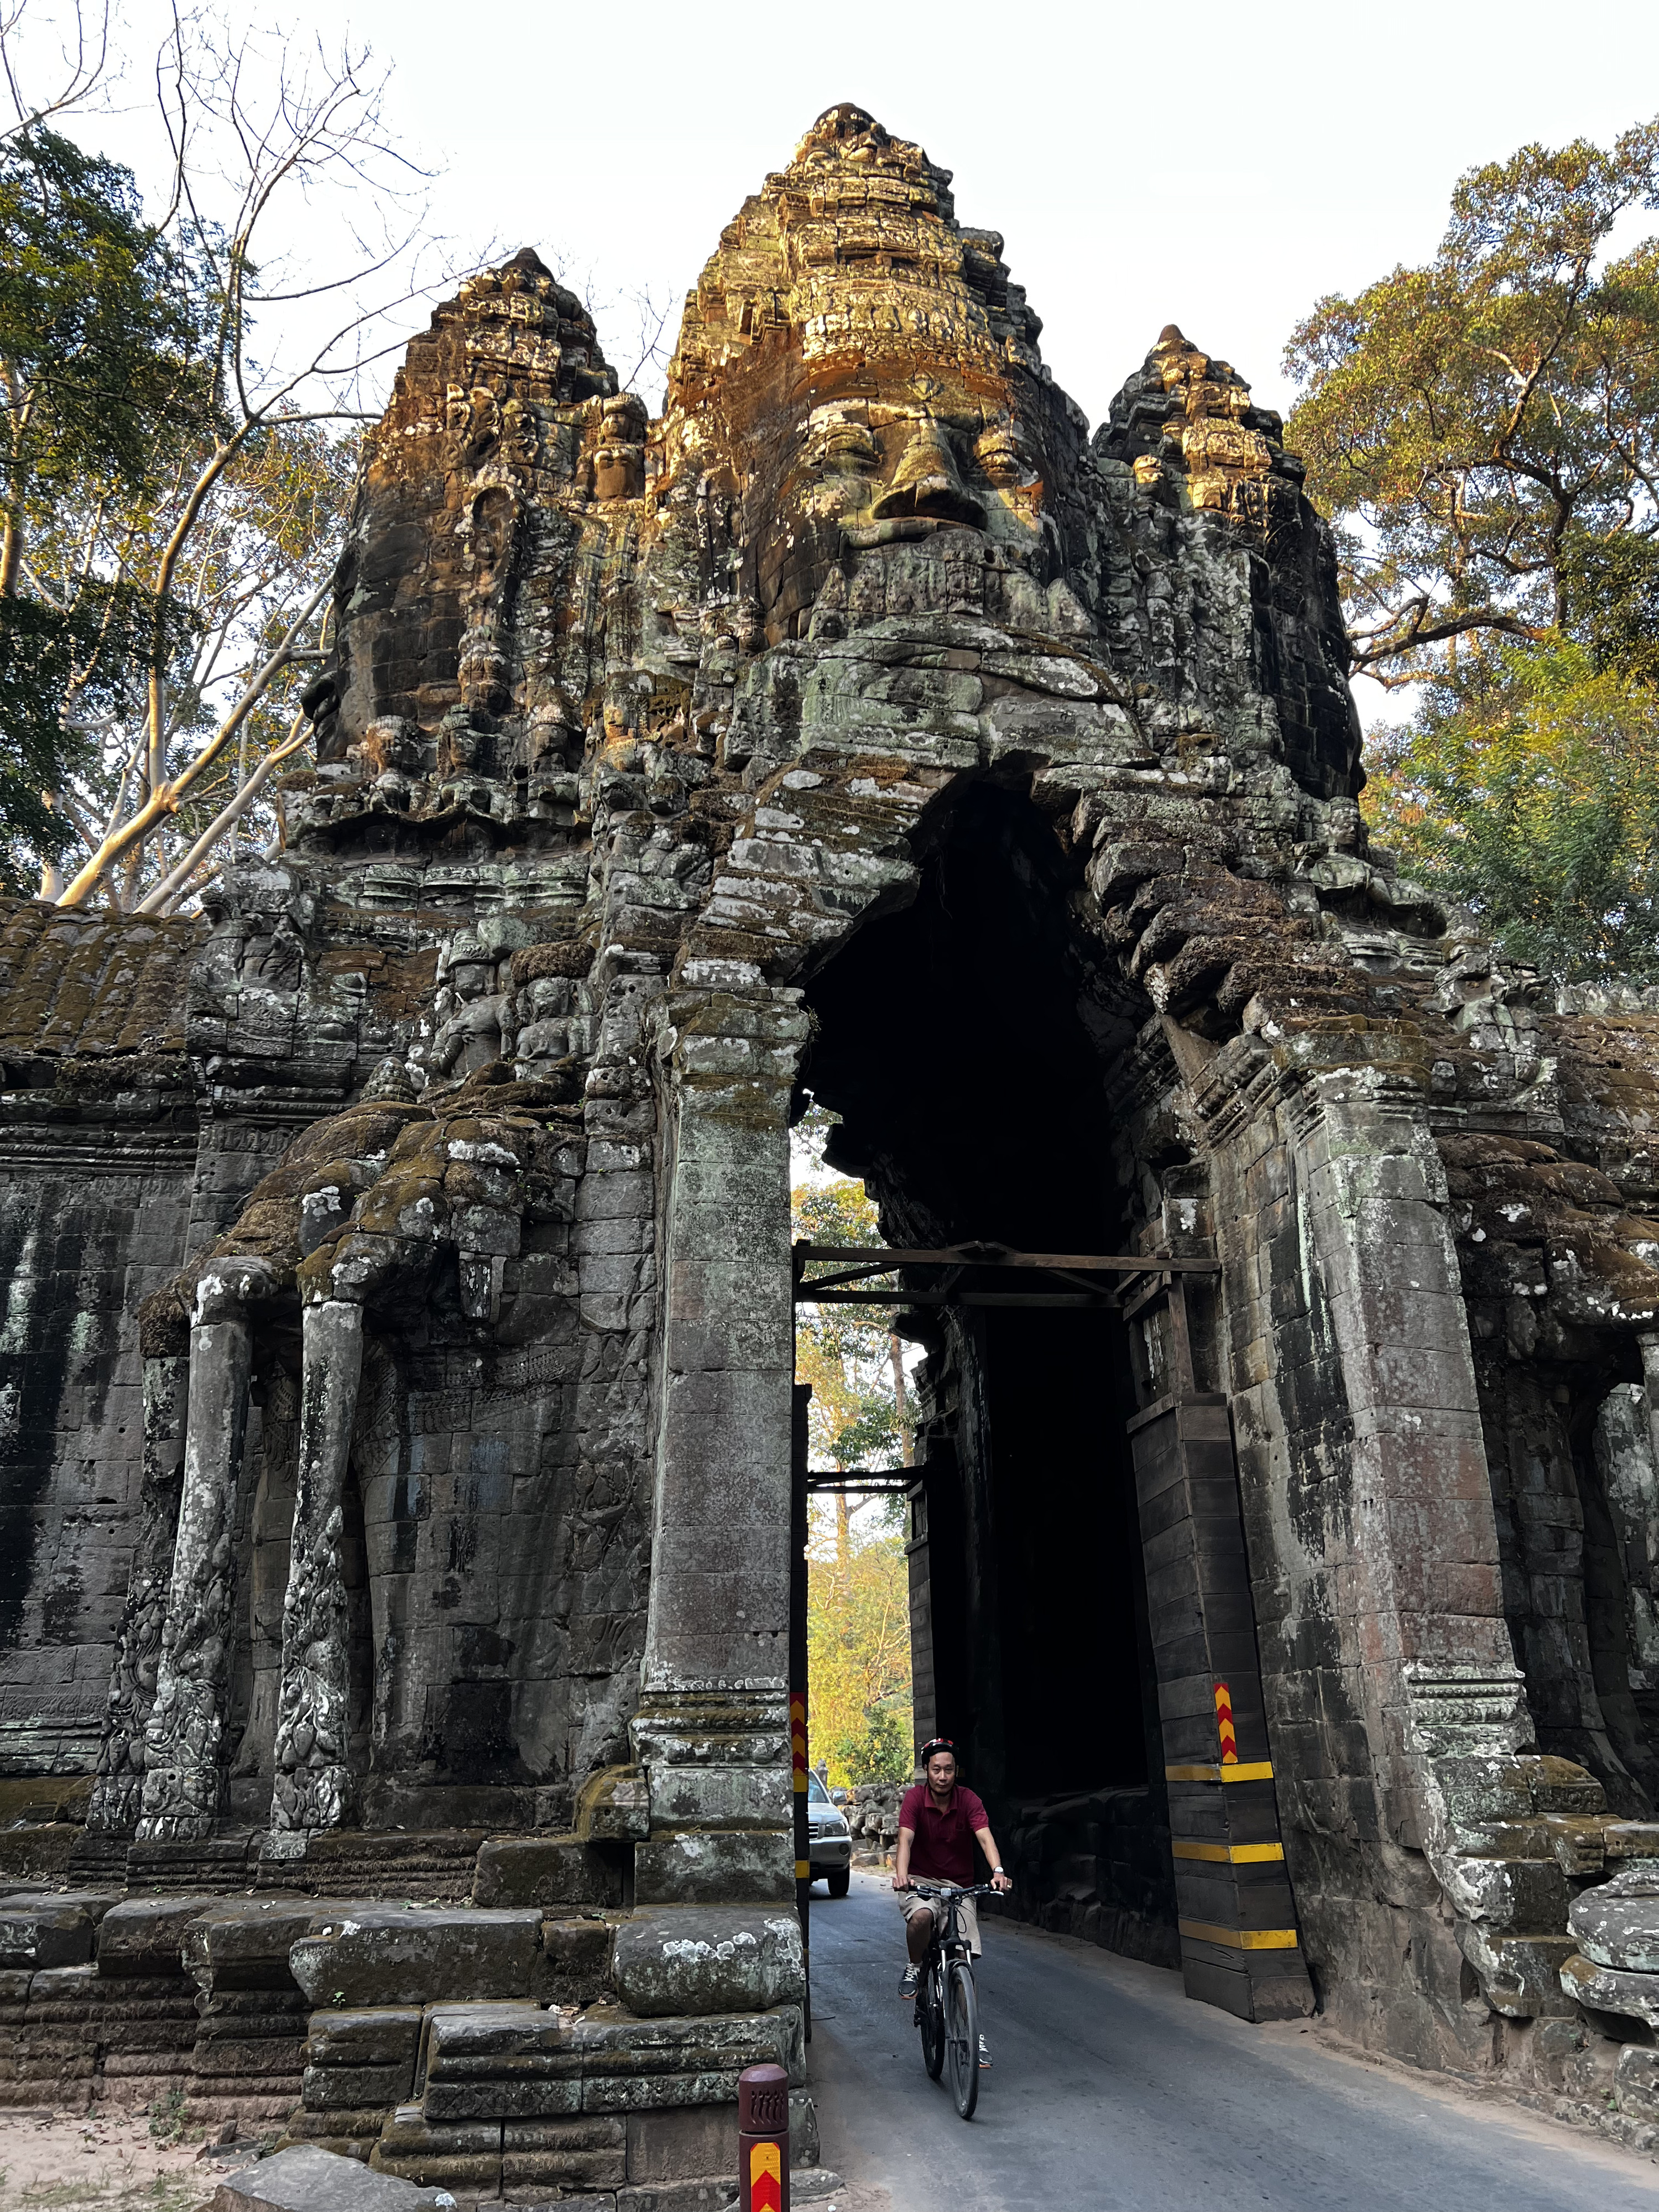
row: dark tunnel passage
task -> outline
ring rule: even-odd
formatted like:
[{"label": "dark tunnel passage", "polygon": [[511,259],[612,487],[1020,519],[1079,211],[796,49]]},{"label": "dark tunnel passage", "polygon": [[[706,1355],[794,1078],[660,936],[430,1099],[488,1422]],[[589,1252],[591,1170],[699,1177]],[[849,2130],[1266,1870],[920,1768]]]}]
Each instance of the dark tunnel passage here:
[{"label": "dark tunnel passage", "polygon": [[[927,1351],[921,1370],[911,1580],[917,1731],[951,1735],[961,1747],[964,1777],[986,1797],[1027,1913],[1070,1928],[1075,1903],[1100,1907],[1091,1932],[1116,1947],[1174,1960],[1174,1903],[1141,1553],[1126,1422],[1136,1408],[1125,1324],[1109,1312],[977,1307],[910,1310],[900,1326]],[[890,1242],[925,1248],[977,1239],[1033,1252],[1097,1254],[1130,1249],[1109,1085],[1151,1007],[1091,960],[1071,922],[1063,860],[1048,823],[1023,795],[981,783],[964,792],[927,859],[914,903],[860,932],[811,983],[806,995],[817,1024],[804,1089],[841,1119],[825,1152],[829,1165],[865,1181]]]}]

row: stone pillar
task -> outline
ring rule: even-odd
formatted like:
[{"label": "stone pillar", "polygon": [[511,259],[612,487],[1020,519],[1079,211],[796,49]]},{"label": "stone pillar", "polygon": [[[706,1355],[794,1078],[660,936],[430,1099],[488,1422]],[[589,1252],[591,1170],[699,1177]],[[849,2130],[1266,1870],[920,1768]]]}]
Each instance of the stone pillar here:
[{"label": "stone pillar", "polygon": [[1414,1083],[1385,1069],[1357,1067],[1311,1079],[1297,1142],[1312,1244],[1322,1279],[1351,1424],[1352,1571],[1346,1626],[1376,1723],[1385,1821],[1398,1843],[1425,1849],[1438,1822],[1437,1807],[1425,1796],[1413,1707],[1445,1698],[1515,1704],[1520,1685],[1502,1601],[1498,1535],[1461,1275],[1449,1220],[1443,1167]]},{"label": "stone pillar", "polygon": [[223,1778],[220,1753],[232,1652],[235,1581],[234,1515],[246,1438],[251,1358],[248,1303],[270,1289],[269,1270],[258,1260],[216,1261],[198,1284],[190,1343],[188,1406],[181,1498],[154,1705],[146,1729],[142,1810],[136,1833],[143,1842],[204,1838],[212,1834],[220,1809]]},{"label": "stone pillar", "polygon": [[328,1297],[306,1305],[302,1316],[302,1364],[297,1486],[289,1571],[283,1610],[283,1652],[276,1726],[271,1827],[274,1834],[296,1834],[343,1825],[349,1818],[353,1792],[347,1758],[350,1694],[347,1596],[340,1569],[343,1493],[362,1369],[363,1316],[361,1304]]},{"label": "stone pillar", "polygon": [[636,1848],[635,1919],[618,1937],[616,1972],[623,2001],[640,2010],[723,2011],[800,1994],[799,1926],[794,1915],[787,1707],[792,1350],[787,1110],[799,1045],[807,1030],[795,991],[677,994],[659,1048],[667,1085],[664,1332],[647,1633],[634,1744],[648,1780],[650,1836]]},{"label": "stone pillar", "polygon": [[188,1360],[176,1355],[144,1358],[143,1370],[143,1437],[138,1522],[125,1604],[117,1637],[102,1740],[86,1826],[88,1837],[131,1838],[142,1808],[146,1729],[155,1704],[180,1504],[188,1387]]}]

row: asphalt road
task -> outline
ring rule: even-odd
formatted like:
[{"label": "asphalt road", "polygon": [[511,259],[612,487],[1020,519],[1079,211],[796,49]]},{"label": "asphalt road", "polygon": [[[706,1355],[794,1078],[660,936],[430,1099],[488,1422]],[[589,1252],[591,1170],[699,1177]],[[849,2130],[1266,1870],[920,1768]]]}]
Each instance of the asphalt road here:
[{"label": "asphalt road", "polygon": [[811,1922],[814,2034],[809,2054],[828,2165],[860,2189],[889,2191],[894,2212],[1105,2212],[1118,2206],[1148,2212],[1267,2206],[1284,2212],[1633,2212],[1659,2209],[1659,2166],[1500,2104],[1417,2081],[1334,2051],[1297,2024],[1252,2027],[1186,1998],[1177,1975],[1009,1923],[986,1925],[979,1978],[981,2023],[994,2055],[973,2122],[961,2122],[945,2087],[927,2081],[910,2008],[896,1995],[904,1951],[888,1877],[855,1873],[850,1898],[830,1902],[815,1887]]}]

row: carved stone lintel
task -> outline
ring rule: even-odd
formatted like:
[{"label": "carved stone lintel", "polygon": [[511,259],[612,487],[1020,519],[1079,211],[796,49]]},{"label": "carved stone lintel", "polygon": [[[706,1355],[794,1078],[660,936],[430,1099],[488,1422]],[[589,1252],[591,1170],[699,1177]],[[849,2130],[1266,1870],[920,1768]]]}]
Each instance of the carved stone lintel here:
[{"label": "carved stone lintel", "polygon": [[307,1831],[338,1826],[350,1817],[353,1789],[347,1759],[350,1696],[347,1599],[340,1567],[343,1492],[362,1369],[363,1310],[355,1302],[331,1299],[306,1306],[302,1320],[303,1359],[295,1515],[283,1620],[282,1674],[277,1702],[271,1826],[276,1832]]},{"label": "carved stone lintel", "polygon": [[155,1700],[145,1732],[143,1790],[137,1836],[144,1841],[205,1838],[214,1832],[224,1788],[222,1746],[230,1666],[235,1587],[234,1513],[246,1439],[251,1358],[248,1300],[269,1289],[269,1271],[258,1261],[226,1259],[199,1282],[191,1336],[189,1396],[181,1498]]},{"label": "carved stone lintel", "polygon": [[155,1702],[180,1505],[189,1364],[183,1356],[149,1358],[143,1363],[143,1442],[138,1523],[126,1601],[118,1633],[99,1762],[86,1823],[88,1832],[116,1837],[132,1836],[141,1812],[145,1759],[145,1732]]}]

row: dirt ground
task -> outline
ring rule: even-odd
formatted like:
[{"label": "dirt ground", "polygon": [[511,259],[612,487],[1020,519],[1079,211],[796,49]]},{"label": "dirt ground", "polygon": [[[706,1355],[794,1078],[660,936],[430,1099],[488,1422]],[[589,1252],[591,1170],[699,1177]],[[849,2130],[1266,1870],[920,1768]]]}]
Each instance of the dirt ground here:
[{"label": "dirt ground", "polygon": [[42,2108],[37,2111],[0,2110],[0,2203],[15,2212],[193,2212],[211,2196],[223,2167],[204,2157],[198,2142],[159,2142],[152,2134],[148,2116],[121,2113],[92,2118]]}]

